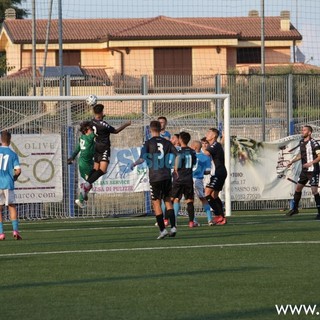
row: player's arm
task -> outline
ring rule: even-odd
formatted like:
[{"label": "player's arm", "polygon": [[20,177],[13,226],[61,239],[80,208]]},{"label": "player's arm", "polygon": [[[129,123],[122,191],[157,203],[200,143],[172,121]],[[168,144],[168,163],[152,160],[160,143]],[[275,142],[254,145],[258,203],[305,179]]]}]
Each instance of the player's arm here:
[{"label": "player's arm", "polygon": [[126,121],[128,122],[123,123],[120,127],[116,128],[113,133],[116,134],[117,134],[123,130],[127,127],[131,125],[131,121]]},{"label": "player's arm", "polygon": [[78,143],[71,157],[69,158],[68,158],[67,162],[68,164],[72,164],[74,160],[80,151],[80,143]]},{"label": "player's arm", "polygon": [[297,155],[290,161],[289,162],[287,166],[288,167],[289,167],[294,163],[300,160],[301,160],[301,154],[300,153]]},{"label": "player's arm", "polygon": [[15,182],[17,180],[21,173],[21,168],[19,167],[15,168],[14,169],[14,176],[13,177]]},{"label": "player's arm", "polygon": [[178,153],[175,158],[174,166],[174,170],[173,171],[177,178],[178,178],[179,174],[178,176],[178,170],[180,166],[181,156],[181,155],[182,154]]},{"label": "player's arm", "polygon": [[308,162],[303,165],[304,168],[308,168],[315,164],[320,162],[320,150],[318,150],[320,149],[316,150],[317,157],[312,161]]},{"label": "player's arm", "polygon": [[206,162],[205,163],[205,168],[204,175],[207,175],[211,173],[211,158],[208,158]]},{"label": "player's arm", "polygon": [[134,162],[130,165],[131,170],[133,170],[134,167],[138,165],[143,163],[145,161],[144,156],[146,153],[146,147],[144,144],[141,149],[141,152],[139,158]]}]

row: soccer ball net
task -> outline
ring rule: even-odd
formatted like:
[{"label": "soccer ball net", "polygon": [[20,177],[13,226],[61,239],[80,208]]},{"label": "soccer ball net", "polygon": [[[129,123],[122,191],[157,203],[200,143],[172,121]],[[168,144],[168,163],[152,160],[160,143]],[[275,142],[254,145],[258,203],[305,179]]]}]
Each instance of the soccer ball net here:
[{"label": "soccer ball net", "polygon": [[[137,95],[108,96],[106,100],[99,96],[97,102],[104,104],[105,120],[117,129],[123,122],[131,120],[131,125],[118,134],[111,134],[111,158],[107,173],[96,182],[91,192],[85,209],[78,208],[75,202],[79,194],[79,186],[83,181],[79,174],[77,158],[71,166],[66,162],[78,145],[80,133],[79,128],[82,121],[92,119],[92,97],[84,96],[53,97],[4,97],[0,106],[0,126],[2,130],[8,130],[13,134],[11,147],[19,154],[22,173],[15,185],[16,198],[20,219],[38,219],[80,217],[108,217],[152,214],[147,168],[142,166],[132,172],[129,165],[139,157],[140,147],[148,136],[148,123],[160,116],[166,116],[168,120],[167,130],[172,134],[187,130],[195,140],[201,139],[209,127],[218,126],[218,122],[216,109],[218,100],[214,99],[212,94],[200,94],[196,100],[193,95],[170,95],[158,101],[149,95],[143,100]],[[196,202],[197,211],[202,212],[201,204]],[[185,209],[182,204],[182,213]]]}]

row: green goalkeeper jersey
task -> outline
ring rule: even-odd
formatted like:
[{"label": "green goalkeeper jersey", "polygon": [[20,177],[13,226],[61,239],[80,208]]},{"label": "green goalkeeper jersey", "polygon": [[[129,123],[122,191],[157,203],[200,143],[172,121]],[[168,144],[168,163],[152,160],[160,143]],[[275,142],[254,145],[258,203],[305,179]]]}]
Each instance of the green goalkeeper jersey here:
[{"label": "green goalkeeper jersey", "polygon": [[93,168],[94,160],[93,161],[94,151],[94,140],[95,136],[93,132],[88,135],[84,134],[80,135],[79,141],[72,155],[72,157],[74,160],[79,153],[78,163],[80,174],[82,178],[86,180],[88,177]]}]

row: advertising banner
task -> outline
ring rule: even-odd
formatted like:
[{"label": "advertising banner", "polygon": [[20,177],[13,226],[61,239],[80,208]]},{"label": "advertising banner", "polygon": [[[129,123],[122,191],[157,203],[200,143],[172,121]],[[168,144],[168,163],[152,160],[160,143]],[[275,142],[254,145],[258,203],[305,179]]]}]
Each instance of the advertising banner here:
[{"label": "advertising banner", "polygon": [[62,178],[61,135],[55,134],[46,135],[44,134],[22,134],[24,135],[12,134],[11,148],[18,154],[22,172],[15,184],[15,189],[16,203],[33,203],[56,202],[61,202],[63,197]]}]

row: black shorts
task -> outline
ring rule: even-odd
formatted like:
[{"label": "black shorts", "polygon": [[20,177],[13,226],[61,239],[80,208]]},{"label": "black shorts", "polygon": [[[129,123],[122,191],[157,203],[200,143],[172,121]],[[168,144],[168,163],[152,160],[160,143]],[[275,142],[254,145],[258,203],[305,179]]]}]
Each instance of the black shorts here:
[{"label": "black shorts", "polygon": [[173,184],[171,195],[171,197],[175,199],[179,199],[180,200],[183,195],[185,199],[194,199],[194,189],[193,182],[189,184]]},{"label": "black shorts", "polygon": [[110,150],[110,146],[108,146],[101,144],[97,144],[95,145],[94,158],[94,162],[99,163],[103,161],[109,162],[109,159],[111,154]]},{"label": "black shorts", "polygon": [[318,186],[319,184],[319,172],[312,172],[304,171],[305,170],[301,171],[298,182],[299,184],[306,185],[307,182],[310,181],[310,185],[313,186]]},{"label": "black shorts", "polygon": [[172,186],[172,182],[171,178],[166,180],[160,181],[158,181],[150,183],[151,199],[154,200],[163,200],[169,197],[170,197]]},{"label": "black shorts", "polygon": [[210,177],[210,181],[206,186],[206,187],[212,189],[216,191],[221,191],[223,188],[227,175],[225,174],[215,174],[217,175],[213,175]]}]

